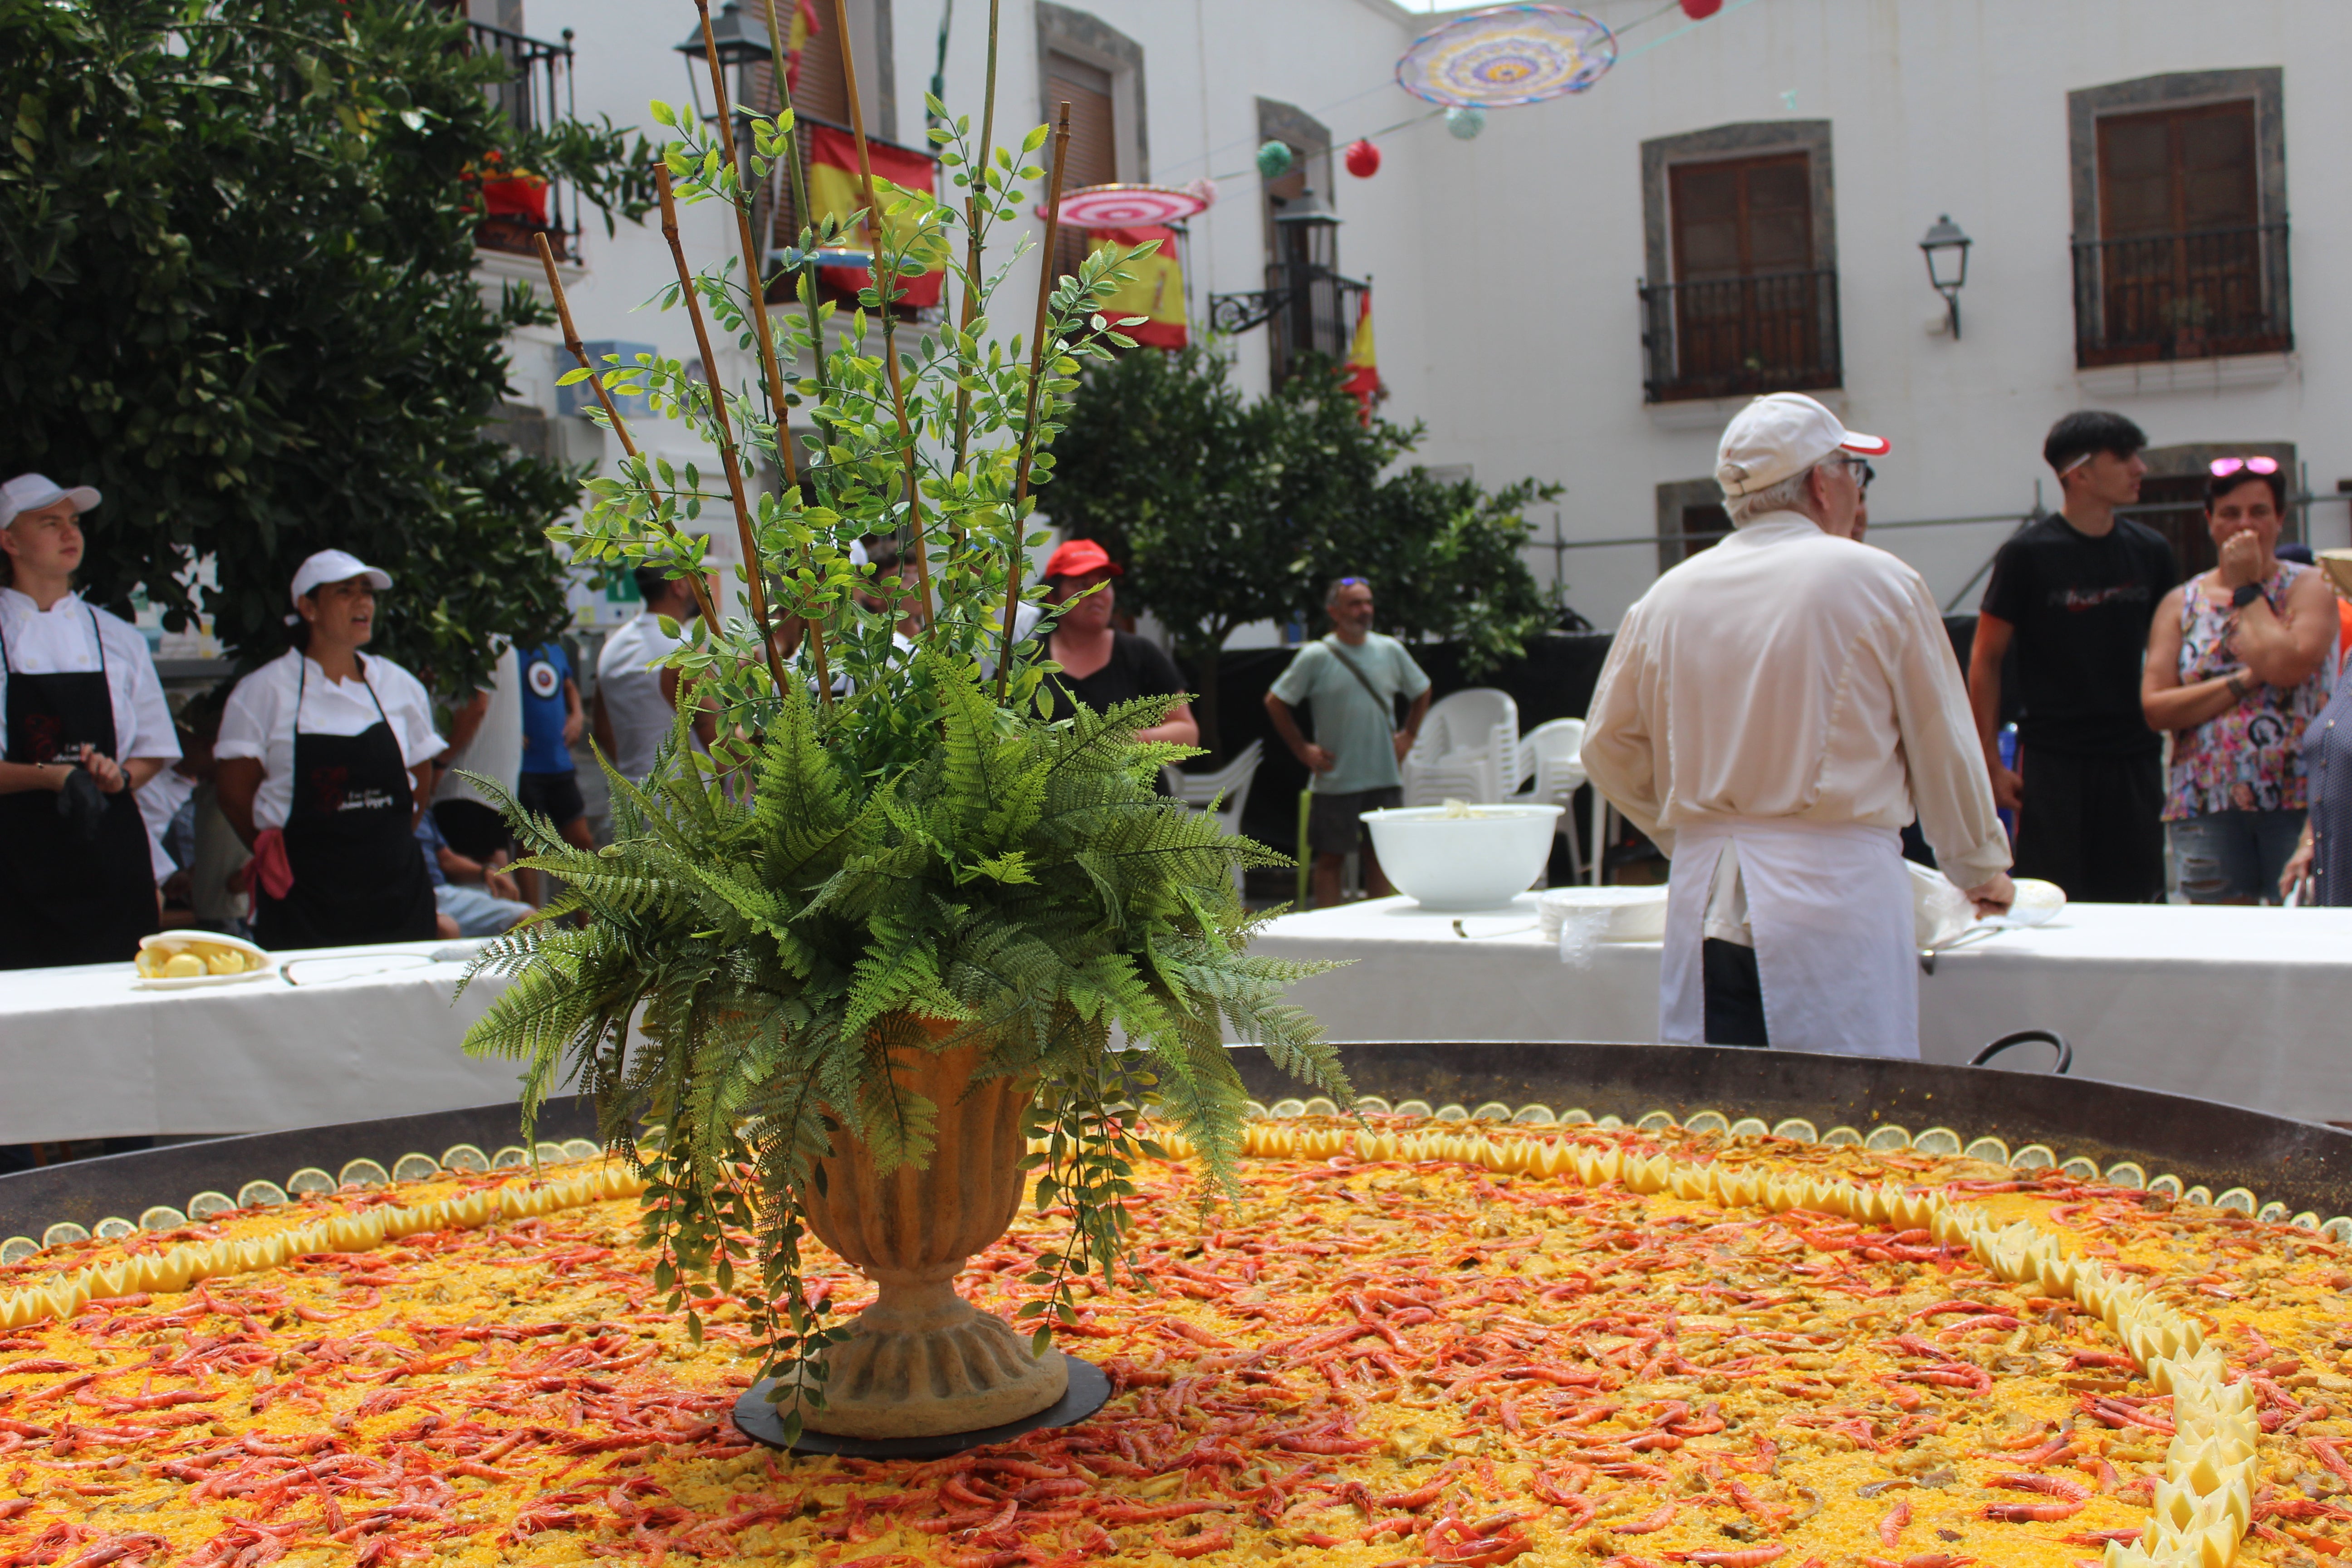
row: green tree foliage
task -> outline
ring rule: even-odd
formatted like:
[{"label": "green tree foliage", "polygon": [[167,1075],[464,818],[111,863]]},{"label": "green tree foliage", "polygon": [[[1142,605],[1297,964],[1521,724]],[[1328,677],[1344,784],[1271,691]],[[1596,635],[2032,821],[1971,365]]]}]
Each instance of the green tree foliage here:
[{"label": "green tree foliage", "polygon": [[192,555],[215,558],[220,589],[208,602],[224,644],[248,660],[277,651],[293,564],[317,548],[345,546],[394,574],[375,646],[452,688],[488,667],[490,635],[540,638],[562,622],[564,580],[543,531],[577,494],[571,476],[500,447],[483,432],[507,388],[501,338],[539,313],[520,292],[488,304],[477,286],[466,167],[496,148],[509,165],[569,175],[610,215],[643,211],[643,172],[628,172],[622,132],[576,122],[526,135],[501,119],[483,85],[504,78],[504,61],[465,52],[463,21],[410,0],[0,0],[0,107],[12,123],[0,161],[0,399],[10,410],[0,462],[103,489],[84,574],[93,597],[121,605],[139,584],[179,626],[192,606],[173,572]]},{"label": "green tree foliage", "polygon": [[1361,420],[1360,405],[1342,390],[1330,366],[1312,363],[1265,397],[1246,402],[1230,382],[1228,362],[1213,343],[1168,353],[1131,352],[1087,374],[1058,447],[1057,480],[1047,500],[1052,517],[1069,535],[1100,540],[1130,571],[1119,590],[1123,605],[1151,610],[1169,628],[1201,687],[1196,706],[1205,746],[1218,752],[1216,688],[1221,649],[1233,630],[1255,621],[1304,616],[1317,626],[1328,581],[1349,574],[1373,580],[1383,630],[1462,642],[1471,674],[1518,656],[1552,615],[1522,555],[1525,506],[1559,489],[1527,479],[1490,495],[1470,481],[1441,482],[1418,467],[1388,471],[1420,443],[1424,426]]}]

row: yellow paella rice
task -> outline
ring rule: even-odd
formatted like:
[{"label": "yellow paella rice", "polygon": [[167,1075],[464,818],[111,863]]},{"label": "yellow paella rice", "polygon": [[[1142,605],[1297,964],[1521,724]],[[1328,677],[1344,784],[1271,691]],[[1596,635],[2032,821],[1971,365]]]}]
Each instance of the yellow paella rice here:
[{"label": "yellow paella rice", "polygon": [[[728,1417],[751,1371],[741,1304],[709,1310],[700,1346],[661,1307],[628,1198],[410,1235],[368,1251],[314,1252],[168,1294],[135,1292],[0,1335],[0,1565],[479,1563],[691,1557],[824,1568],[1223,1562],[1371,1568],[1383,1564],[1961,1564],[2067,1568],[2144,1531],[2171,1433],[2170,1404],[2107,1326],[2071,1300],[2006,1280],[1928,1227],[1487,1167],[1378,1117],[1369,1142],[1339,1122],[1297,1121],[1252,1142],[1317,1152],[1246,1160],[1239,1205],[1205,1210],[1189,1163],[1150,1164],[1139,1175],[1137,1274],[1087,1289],[1060,1343],[1110,1373],[1114,1399],[1087,1422],[929,1464],[784,1457],[745,1442]],[[1667,1155],[1688,1165],[1931,1190],[2058,1235],[2194,1320],[2260,1400],[2259,1480],[2238,1562],[2306,1564],[2352,1551],[2344,1251],[2313,1234],[2048,1173],[1776,1140],[1575,1128],[1482,1130],[1554,1154]],[[161,1235],[52,1249],[0,1273],[0,1293],[180,1245],[247,1239],[373,1208],[468,1197],[520,1180],[488,1175],[315,1197]],[[1062,1216],[1027,1213],[961,1279],[976,1303],[1008,1314],[1033,1293],[1019,1282]],[[811,1278],[835,1307],[855,1310],[868,1289],[840,1262],[812,1247]]]}]

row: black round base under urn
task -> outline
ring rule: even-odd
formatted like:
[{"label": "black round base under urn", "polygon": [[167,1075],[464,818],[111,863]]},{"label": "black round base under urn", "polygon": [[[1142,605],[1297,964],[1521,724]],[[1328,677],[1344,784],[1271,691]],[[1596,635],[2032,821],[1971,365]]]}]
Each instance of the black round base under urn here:
[{"label": "black round base under urn", "polygon": [[1073,1425],[1093,1415],[1111,1396],[1108,1376],[1091,1363],[1065,1354],[1068,1389],[1058,1402],[1025,1418],[968,1432],[895,1439],[869,1439],[803,1430],[797,1441],[786,1446],[777,1407],[765,1397],[776,1380],[762,1380],[739,1398],[732,1414],[736,1428],[754,1442],[790,1452],[877,1459],[932,1459],[1008,1440],[1034,1430]]}]

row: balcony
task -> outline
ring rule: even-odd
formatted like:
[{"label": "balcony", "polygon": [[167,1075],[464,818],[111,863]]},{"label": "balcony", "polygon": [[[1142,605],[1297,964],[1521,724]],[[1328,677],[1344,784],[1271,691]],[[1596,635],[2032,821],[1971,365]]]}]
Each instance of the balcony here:
[{"label": "balcony", "polygon": [[[533,236],[545,233],[558,260],[578,260],[579,195],[566,181],[534,171],[509,171],[488,166],[477,171],[478,202],[484,212],[475,237],[479,249],[535,257]],[[552,44],[478,21],[467,26],[468,52],[495,56],[507,62],[508,77],[485,89],[501,114],[516,131],[527,134],[550,131],[572,110],[572,32],[566,28],[561,44]]]},{"label": "balcony", "polygon": [[1666,284],[1640,284],[1643,327],[1645,402],[1654,404],[1839,387],[1843,384],[1835,268],[1814,269]]},{"label": "balcony", "polygon": [[2073,247],[2077,368],[2283,353],[2292,348],[2287,223],[2273,224],[2074,242]]}]

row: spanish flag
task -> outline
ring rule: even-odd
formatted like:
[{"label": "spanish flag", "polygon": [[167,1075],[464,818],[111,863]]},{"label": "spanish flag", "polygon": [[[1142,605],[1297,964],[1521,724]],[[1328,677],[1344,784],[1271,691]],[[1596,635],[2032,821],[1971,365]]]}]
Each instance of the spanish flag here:
[{"label": "spanish flag", "polygon": [[785,79],[788,90],[797,92],[799,71],[805,46],[810,37],[823,30],[815,11],[814,0],[797,0],[786,36],[787,66]]},{"label": "spanish flag", "polygon": [[1362,422],[1369,426],[1375,402],[1386,393],[1377,371],[1370,296],[1368,289],[1363,297],[1349,352],[1344,363],[1344,388],[1360,402]]},{"label": "spanish flag", "polygon": [[[814,217],[846,219],[866,207],[854,136],[849,132],[811,121],[809,197]],[[899,196],[911,194],[926,203],[936,202],[934,161],[920,153],[868,139],[867,149],[873,173],[877,204],[887,211]],[[923,261],[928,268],[920,277],[901,277],[898,303],[905,309],[935,307],[942,297],[947,255],[944,241]],[[821,280],[846,291],[871,286],[870,268],[861,267],[819,267]],[[916,231],[916,213],[910,212],[886,220],[894,238],[903,241]],[[869,243],[867,227],[862,226],[856,235],[859,244]]]},{"label": "spanish flag", "polygon": [[[1124,251],[1157,239],[1160,247],[1150,256],[1127,264],[1123,269],[1134,274],[1134,280],[1123,286],[1102,305],[1100,312],[1112,321],[1117,329],[1144,346],[1181,350],[1188,342],[1184,284],[1172,228],[1150,226],[1096,231],[1089,241],[1089,252],[1113,245]],[[1146,319],[1119,326],[1119,317]]]}]

